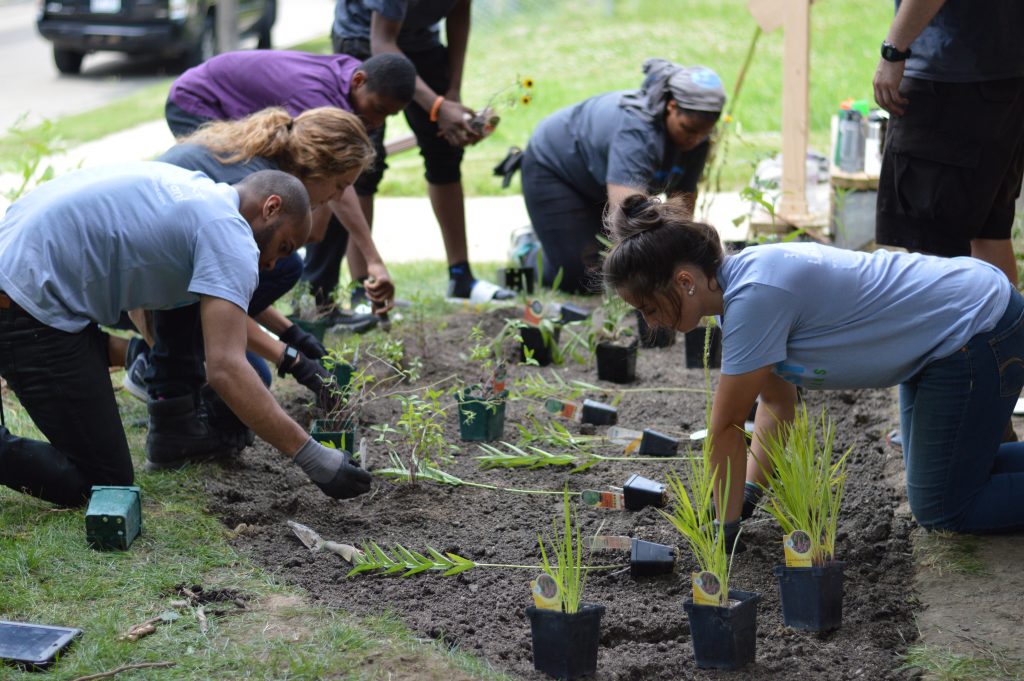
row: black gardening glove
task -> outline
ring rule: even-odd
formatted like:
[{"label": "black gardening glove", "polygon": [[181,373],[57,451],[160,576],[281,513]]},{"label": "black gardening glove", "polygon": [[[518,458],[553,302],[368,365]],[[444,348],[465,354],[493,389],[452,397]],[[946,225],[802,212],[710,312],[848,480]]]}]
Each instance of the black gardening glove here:
[{"label": "black gardening glove", "polygon": [[278,374],[283,377],[286,373],[293,376],[297,381],[315,394],[317,399],[317,405],[321,408],[329,411],[336,407],[339,397],[334,378],[318,361],[310,359],[296,349],[289,346],[285,351],[278,368]]},{"label": "black gardening glove", "polygon": [[714,521],[715,528],[724,532],[725,545],[727,554],[742,553],[747,549],[743,542],[738,540],[742,520],[738,520],[721,525],[718,520]]},{"label": "black gardening glove", "polygon": [[746,482],[745,485],[743,498],[744,500],[741,513],[741,520],[749,519],[753,514],[761,500],[765,491],[759,486],[754,483]]},{"label": "black gardening glove", "polygon": [[369,491],[372,477],[368,472],[359,467],[349,452],[327,447],[310,438],[296,454],[294,460],[323,492],[332,498],[339,499],[353,498]]},{"label": "black gardening glove", "polygon": [[326,354],[326,350],[322,343],[312,334],[301,329],[297,324],[293,324],[281,334],[280,340],[290,346],[294,347],[310,359],[319,360]]}]

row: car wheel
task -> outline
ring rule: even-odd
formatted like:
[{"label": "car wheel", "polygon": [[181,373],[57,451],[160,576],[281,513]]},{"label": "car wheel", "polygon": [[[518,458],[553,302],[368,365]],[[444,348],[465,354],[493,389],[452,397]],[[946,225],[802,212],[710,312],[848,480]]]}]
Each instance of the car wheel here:
[{"label": "car wheel", "polygon": [[183,56],[183,64],[186,69],[195,67],[216,55],[216,40],[215,23],[213,17],[207,17],[204,22],[202,31],[197,41]]},{"label": "car wheel", "polygon": [[257,49],[272,49],[272,44],[271,31],[276,18],[276,0],[267,0],[265,12],[261,22],[258,38]]},{"label": "car wheel", "polygon": [[81,52],[53,47],[53,53],[55,64],[59,72],[63,74],[79,74],[84,56]]}]

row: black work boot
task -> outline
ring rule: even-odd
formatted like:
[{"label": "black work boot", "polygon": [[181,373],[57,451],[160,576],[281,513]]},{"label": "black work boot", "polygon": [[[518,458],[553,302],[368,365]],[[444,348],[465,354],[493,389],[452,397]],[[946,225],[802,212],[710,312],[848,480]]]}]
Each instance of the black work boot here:
[{"label": "black work boot", "polygon": [[146,470],[155,470],[180,467],[190,462],[200,461],[233,453],[240,448],[213,428],[196,405],[196,400],[191,393],[184,396],[148,401],[149,427],[146,443]]},{"label": "black work boot", "polygon": [[208,384],[204,384],[200,391],[201,410],[211,427],[227,442],[239,451],[254,444],[255,434],[234,413],[217,393]]}]

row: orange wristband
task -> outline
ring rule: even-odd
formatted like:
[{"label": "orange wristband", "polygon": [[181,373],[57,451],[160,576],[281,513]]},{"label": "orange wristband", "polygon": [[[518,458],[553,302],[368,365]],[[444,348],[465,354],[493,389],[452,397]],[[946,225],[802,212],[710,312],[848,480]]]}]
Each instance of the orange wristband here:
[{"label": "orange wristband", "polygon": [[442,96],[438,96],[434,102],[430,110],[429,115],[429,119],[431,123],[436,123],[438,119],[438,115],[440,108],[441,104],[443,103],[445,98]]}]

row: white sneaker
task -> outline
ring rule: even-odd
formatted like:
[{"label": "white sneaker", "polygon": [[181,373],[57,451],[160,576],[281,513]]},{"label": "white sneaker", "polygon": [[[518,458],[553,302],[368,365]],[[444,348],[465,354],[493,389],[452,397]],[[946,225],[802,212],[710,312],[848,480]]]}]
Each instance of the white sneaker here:
[{"label": "white sneaker", "polygon": [[125,368],[125,374],[122,383],[124,388],[133,396],[144,402],[148,402],[149,397],[144,380],[144,375],[149,366],[147,354],[139,354],[131,364],[130,366]]}]

